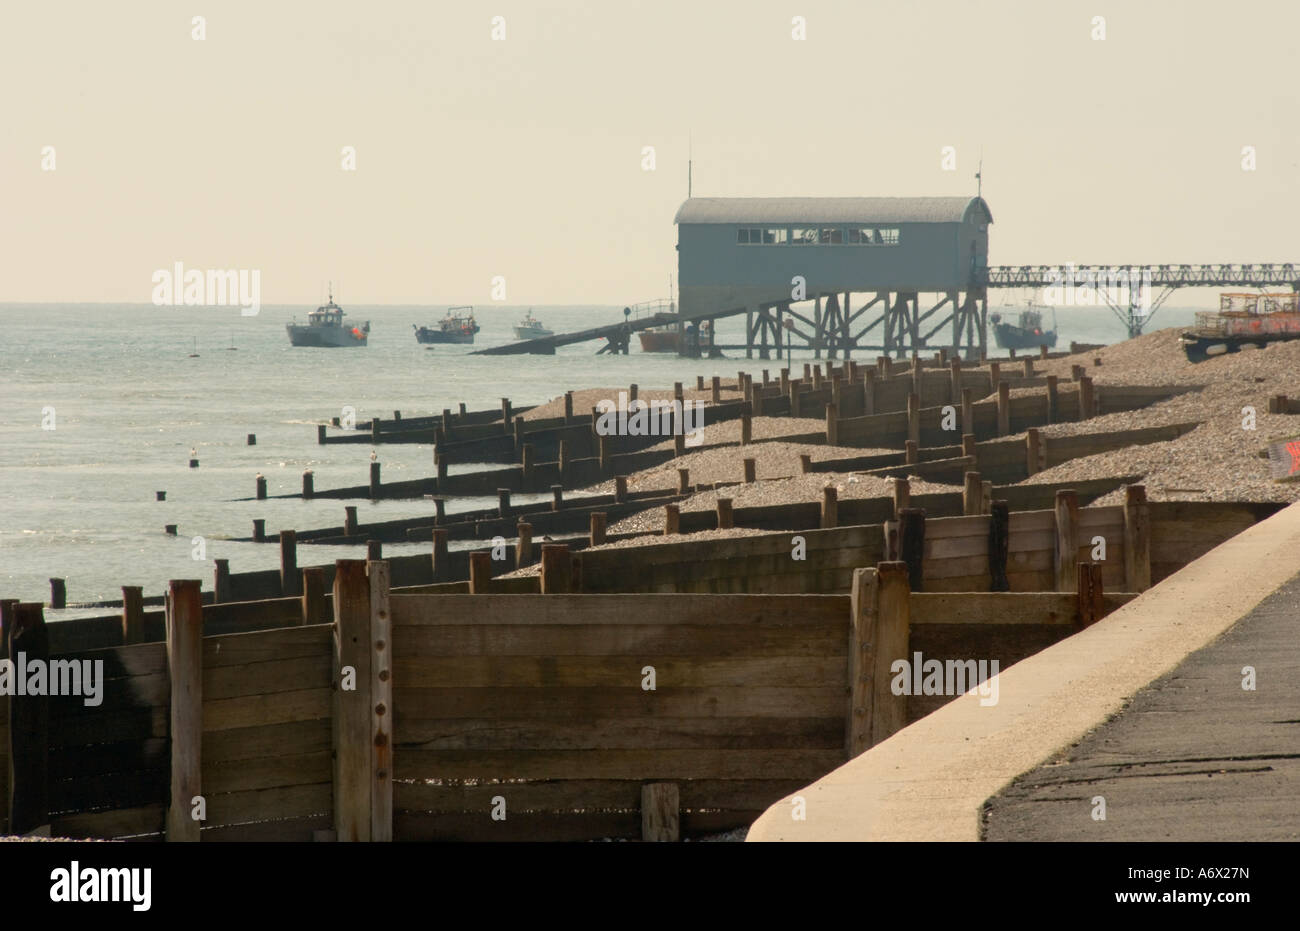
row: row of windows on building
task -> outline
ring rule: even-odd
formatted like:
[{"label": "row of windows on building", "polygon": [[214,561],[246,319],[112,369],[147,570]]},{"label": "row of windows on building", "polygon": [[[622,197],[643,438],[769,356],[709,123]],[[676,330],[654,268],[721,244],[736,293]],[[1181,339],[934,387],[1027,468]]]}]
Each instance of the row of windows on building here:
[{"label": "row of windows on building", "polygon": [[900,232],[898,228],[834,227],[802,228],[764,228],[740,227],[737,231],[737,243],[744,245],[782,245],[847,244],[877,246],[894,246],[899,244]]}]

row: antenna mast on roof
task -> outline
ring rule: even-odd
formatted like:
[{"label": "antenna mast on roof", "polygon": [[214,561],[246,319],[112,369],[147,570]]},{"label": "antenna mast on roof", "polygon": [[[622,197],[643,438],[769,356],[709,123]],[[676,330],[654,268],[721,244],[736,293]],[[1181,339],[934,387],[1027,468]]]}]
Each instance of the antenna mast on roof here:
[{"label": "antenna mast on roof", "polygon": [[692,195],[692,137],[688,131],[688,200]]},{"label": "antenna mast on roof", "polygon": [[979,165],[975,177],[977,181],[977,197],[982,197],[982,149],[979,160]]}]

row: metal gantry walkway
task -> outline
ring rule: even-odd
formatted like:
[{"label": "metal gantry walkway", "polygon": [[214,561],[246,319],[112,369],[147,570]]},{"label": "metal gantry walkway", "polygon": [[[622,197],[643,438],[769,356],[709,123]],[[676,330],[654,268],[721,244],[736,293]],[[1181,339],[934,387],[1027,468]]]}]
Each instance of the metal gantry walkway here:
[{"label": "metal gantry walkway", "polygon": [[[986,288],[1005,288],[1069,286],[1108,287],[1098,292],[1120,319],[1127,325],[1130,338],[1140,335],[1155,312],[1176,289],[1187,287],[1237,287],[1248,288],[1287,287],[1300,292],[1300,266],[1296,263],[1221,263],[1217,264],[1113,265],[1057,265],[989,266],[979,277]],[[1128,289],[1127,307],[1118,305],[1107,291],[1115,278],[1121,276],[1124,285],[1134,281],[1140,286]],[[1159,297],[1152,298],[1152,291],[1161,288]]]}]

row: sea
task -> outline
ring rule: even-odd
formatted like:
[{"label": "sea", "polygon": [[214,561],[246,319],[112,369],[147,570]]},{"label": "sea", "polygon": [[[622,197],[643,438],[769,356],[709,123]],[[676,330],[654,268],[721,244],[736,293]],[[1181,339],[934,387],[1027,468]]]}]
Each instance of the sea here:
[{"label": "sea", "polygon": [[[475,309],[481,329],[474,346],[422,346],[414,340],[413,326],[436,324],[448,305],[347,307],[349,323],[371,322],[367,347],[343,349],[292,348],[284,323],[304,319],[310,306],[263,306],[255,316],[242,316],[238,307],[159,307],[149,304],[9,304],[0,304],[4,339],[0,362],[0,598],[48,602],[51,578],[65,578],[69,605],[120,599],[122,585],[142,585],[147,596],[161,594],[169,579],[199,579],[211,589],[214,558],[228,558],[232,573],[278,567],[278,546],[235,541],[252,535],[253,519],[263,518],[268,532],[342,525],[344,503],[356,504],[361,523],[431,514],[431,501],[252,500],[258,473],[266,476],[269,495],[299,492],[303,470],[313,469],[316,489],[366,484],[372,448],[367,444],[318,446],[315,426],[352,408],[359,424],[378,417],[436,415],[445,408],[498,409],[504,396],[516,406],[543,403],[576,388],[640,386],[649,390],[696,377],[780,369],[777,360],[746,359],[742,348],[708,361],[641,353],[634,337],[630,355],[596,354],[603,341],[563,346],[552,356],[473,356],[470,351],[510,342],[528,307],[495,305]],[[1059,349],[1073,341],[1108,344],[1126,338],[1125,326],[1107,307],[1059,308]],[[622,320],[621,306],[532,306],[533,314],[558,334]],[[381,445],[375,449],[385,482],[425,477],[434,472],[430,445]],[[356,548],[299,545],[300,566],[362,556]],[[1196,307],[1162,307],[1150,328],[1191,325]],[[744,343],[744,316],[718,321],[718,343]],[[495,499],[465,498],[448,503],[450,513],[495,505]],[[384,544],[386,556],[429,551],[429,544]],[[50,621],[105,611],[73,607],[45,613]],[[795,348],[791,360],[799,369],[814,353]],[[521,504],[544,496],[515,496]]]}]

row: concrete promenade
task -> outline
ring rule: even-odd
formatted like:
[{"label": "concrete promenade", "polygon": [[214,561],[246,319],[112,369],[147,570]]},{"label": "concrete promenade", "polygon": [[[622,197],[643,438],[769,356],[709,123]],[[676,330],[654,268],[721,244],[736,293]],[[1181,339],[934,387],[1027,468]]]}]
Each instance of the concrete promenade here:
[{"label": "concrete promenade", "polygon": [[[1300,506],[1295,504],[1233,538],[1086,630],[1001,672],[998,705],[982,707],[975,692],[960,697],[768,809],[750,829],[749,841],[882,840],[980,840],[986,804],[993,798],[990,839],[1238,839],[1294,837],[1297,826],[1297,758],[1300,754],[1300,667],[1300,586],[1291,583],[1300,573]],[[1107,797],[1107,821],[1093,821],[1091,798]],[[1243,665],[1256,668],[1256,691],[1241,689]],[[1135,764],[1150,764],[1151,779],[1134,776]],[[1101,729],[1118,714],[1112,730]],[[1009,790],[1018,776],[1032,774]]]}]

